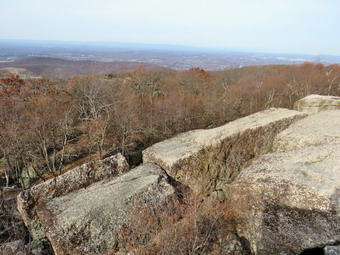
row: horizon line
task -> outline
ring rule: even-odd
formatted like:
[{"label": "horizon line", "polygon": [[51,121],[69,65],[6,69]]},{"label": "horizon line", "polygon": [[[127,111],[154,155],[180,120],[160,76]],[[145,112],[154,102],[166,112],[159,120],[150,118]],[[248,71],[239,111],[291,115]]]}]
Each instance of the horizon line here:
[{"label": "horizon line", "polygon": [[293,52],[285,53],[287,52],[277,52],[267,51],[255,49],[245,49],[220,47],[206,46],[199,46],[179,44],[155,43],[134,42],[112,41],[91,41],[85,40],[87,41],[75,40],[60,40],[38,39],[18,39],[0,38],[0,42],[3,41],[15,41],[26,42],[24,41],[33,42],[40,42],[63,43],[76,43],[89,44],[102,43],[123,44],[139,46],[146,46],[150,47],[154,46],[163,47],[184,48],[194,50],[222,52],[230,52],[247,53],[270,54],[296,55],[312,56],[315,57],[325,56],[340,57],[340,55],[324,54],[299,53]]}]

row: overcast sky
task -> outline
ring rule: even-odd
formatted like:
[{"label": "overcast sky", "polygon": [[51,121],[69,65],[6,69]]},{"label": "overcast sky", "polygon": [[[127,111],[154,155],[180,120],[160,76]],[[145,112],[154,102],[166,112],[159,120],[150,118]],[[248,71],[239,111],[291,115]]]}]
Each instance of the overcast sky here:
[{"label": "overcast sky", "polygon": [[45,40],[78,41],[104,41],[186,45],[260,51],[282,53],[299,53],[340,55],[340,0],[170,0],[0,0],[0,39],[22,39]]}]

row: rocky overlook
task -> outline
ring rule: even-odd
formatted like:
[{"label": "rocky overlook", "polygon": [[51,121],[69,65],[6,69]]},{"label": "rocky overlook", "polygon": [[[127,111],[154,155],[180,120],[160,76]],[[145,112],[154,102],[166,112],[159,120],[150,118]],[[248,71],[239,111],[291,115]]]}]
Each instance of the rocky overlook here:
[{"label": "rocky overlook", "polygon": [[288,127],[291,123],[306,116],[306,114],[285,109],[276,109],[273,108],[236,120],[218,128],[205,130],[197,130],[185,133],[168,140],[158,143],[143,151],[143,162],[154,162],[161,166],[171,176],[177,180],[187,185],[197,191],[201,190],[203,181],[207,186],[203,188],[209,192],[223,192],[225,183],[236,178],[243,165],[258,155],[262,154],[270,150],[273,140],[277,133]]},{"label": "rocky overlook", "polygon": [[[228,238],[216,237],[209,249],[198,248],[191,254],[254,254],[258,255],[283,254],[300,254],[307,251],[322,250],[323,254],[336,254],[340,244],[340,113],[339,98],[331,97],[326,102],[322,96],[313,96],[313,106],[308,106],[309,98],[302,100],[304,107],[295,106],[301,111],[273,108],[236,120],[218,128],[203,130],[194,130],[156,144],[143,151],[143,164],[130,170],[124,157],[119,154],[92,164],[87,163],[53,179],[35,186],[18,194],[18,207],[32,238],[31,253],[36,254],[47,254],[48,250],[53,250],[54,254],[141,254],[137,247],[121,248],[122,234],[127,225],[142,216],[137,209],[147,208],[153,212],[150,221],[161,213],[159,208],[168,208],[167,215],[177,215],[177,211],[186,206],[182,199],[187,193],[199,193],[206,197],[227,203],[229,219],[233,224],[233,229],[228,229]],[[156,245],[165,231],[158,228],[142,246]],[[184,224],[185,216],[179,215],[174,224]],[[216,252],[216,244],[223,248]],[[323,105],[332,105],[331,110]]]},{"label": "rocky overlook", "polygon": [[231,206],[237,215],[239,224],[237,230],[240,235],[244,236],[250,241],[252,249],[255,254],[278,254],[283,251],[290,252],[289,254],[297,254],[305,249],[339,243],[340,234],[340,195],[339,191],[340,183],[339,175],[340,171],[340,110],[335,111],[319,112],[295,123],[278,135],[274,141],[274,151],[259,157],[248,167],[243,170],[234,182],[226,186]]}]

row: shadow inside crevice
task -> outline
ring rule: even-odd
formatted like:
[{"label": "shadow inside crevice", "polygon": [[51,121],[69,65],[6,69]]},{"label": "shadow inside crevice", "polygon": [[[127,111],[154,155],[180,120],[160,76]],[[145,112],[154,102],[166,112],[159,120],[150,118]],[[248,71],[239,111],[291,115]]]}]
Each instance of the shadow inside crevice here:
[{"label": "shadow inside crevice", "polygon": [[308,249],[304,251],[301,253],[299,254],[302,255],[324,255],[325,253],[324,254],[324,249],[322,248],[311,248],[313,249]]}]

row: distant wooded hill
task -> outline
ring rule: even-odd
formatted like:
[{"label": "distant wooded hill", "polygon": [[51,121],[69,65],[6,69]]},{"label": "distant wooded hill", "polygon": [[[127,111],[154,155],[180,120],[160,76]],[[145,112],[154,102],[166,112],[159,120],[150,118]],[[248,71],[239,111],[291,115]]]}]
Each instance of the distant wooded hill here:
[{"label": "distant wooded hill", "polygon": [[114,74],[134,70],[139,67],[143,67],[147,70],[159,70],[164,68],[152,64],[139,62],[121,61],[104,62],[88,60],[68,60],[55,58],[41,57],[34,57],[32,58],[28,58],[11,62],[0,63],[0,71],[7,72],[9,67],[12,72],[16,70],[21,75],[26,72],[33,76],[57,77],[64,78],[83,75],[91,75]]}]

